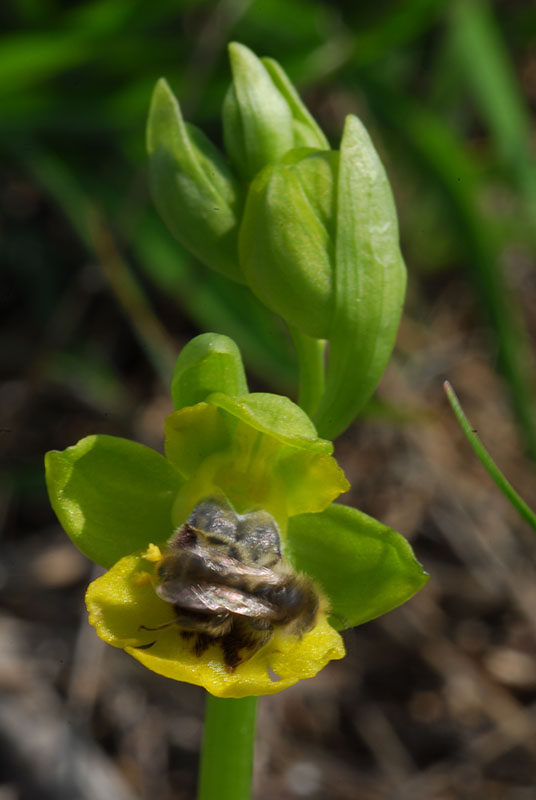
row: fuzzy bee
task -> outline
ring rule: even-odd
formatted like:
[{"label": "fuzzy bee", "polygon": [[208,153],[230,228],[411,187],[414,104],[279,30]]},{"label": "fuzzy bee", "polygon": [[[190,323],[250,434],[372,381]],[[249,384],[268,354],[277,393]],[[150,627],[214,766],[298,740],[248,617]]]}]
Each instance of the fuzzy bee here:
[{"label": "fuzzy bee", "polygon": [[275,628],[281,626],[290,634],[300,636],[313,628],[320,604],[320,596],[310,579],[297,573],[282,560],[280,532],[273,517],[265,511],[257,511],[242,515],[236,513],[228,503],[219,499],[211,498],[198,503],[185,523],[176,531],[157,568],[156,591],[161,598],[172,605],[176,616],[175,623],[184,637],[194,639],[194,652],[199,656],[215,641],[221,644],[225,663],[231,671],[259,650],[270,639]]}]

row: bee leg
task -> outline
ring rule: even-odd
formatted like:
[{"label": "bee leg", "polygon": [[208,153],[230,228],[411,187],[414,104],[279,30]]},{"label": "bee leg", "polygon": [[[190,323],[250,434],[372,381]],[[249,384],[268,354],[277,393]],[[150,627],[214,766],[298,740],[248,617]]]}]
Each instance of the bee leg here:
[{"label": "bee leg", "polygon": [[224,660],[227,667],[231,672],[235,670],[236,667],[245,659],[238,654],[244,643],[231,633],[224,635],[221,641]]},{"label": "bee leg", "polygon": [[247,623],[248,627],[257,631],[269,631],[270,636],[273,630],[273,626],[270,620],[259,618],[248,618]]},{"label": "bee leg", "polygon": [[205,633],[198,633],[196,639],[194,646],[193,653],[198,657],[202,656],[209,646],[214,643],[214,638]]},{"label": "bee leg", "polygon": [[176,623],[182,632],[205,633],[214,638],[218,638],[226,633],[230,630],[232,623],[231,615],[227,613],[217,614],[209,614],[175,607],[175,611],[177,615]]},{"label": "bee leg", "polygon": [[273,628],[271,624],[255,620],[255,625],[251,625],[252,619],[246,622],[236,620],[234,625],[230,632],[223,636],[221,640],[225,664],[230,671],[234,671],[239,664],[250,658],[256,653],[268,642],[272,635]]},{"label": "bee leg", "polygon": [[255,629],[254,637],[252,637],[251,654],[252,655],[260,650],[270,639],[272,635],[273,631],[272,625],[269,629]]},{"label": "bee leg", "polygon": [[165,623],[159,625],[154,627],[150,627],[143,625],[139,625],[137,630],[156,631],[161,630],[176,624],[175,620],[172,620],[172,621]]}]

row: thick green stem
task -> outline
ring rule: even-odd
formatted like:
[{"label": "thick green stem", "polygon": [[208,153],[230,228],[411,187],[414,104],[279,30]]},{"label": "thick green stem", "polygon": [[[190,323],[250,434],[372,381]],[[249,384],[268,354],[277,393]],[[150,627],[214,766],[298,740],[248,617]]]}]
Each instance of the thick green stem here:
[{"label": "thick green stem", "polygon": [[256,696],[239,699],[222,699],[207,694],[203,748],[201,758],[198,800],[250,800],[257,702]]},{"label": "thick green stem", "polygon": [[324,340],[316,339],[304,334],[296,328],[289,326],[299,361],[299,397],[298,404],[311,418],[319,405],[324,392],[325,374],[324,353],[326,344]]}]

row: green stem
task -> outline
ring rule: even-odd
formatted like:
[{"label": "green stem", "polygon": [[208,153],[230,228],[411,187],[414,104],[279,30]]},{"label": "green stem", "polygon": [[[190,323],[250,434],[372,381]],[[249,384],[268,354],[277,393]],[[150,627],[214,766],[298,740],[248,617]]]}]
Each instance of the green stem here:
[{"label": "green stem", "polygon": [[532,528],[536,531],[536,515],[518,494],[500,470],[486,450],[465,414],[453,389],[449,382],[445,380],[444,387],[449,402],[458,421],[474,452],[493,480],[501,491],[520,515]]},{"label": "green stem", "polygon": [[201,759],[198,800],[250,800],[257,701],[256,696],[239,699],[222,699],[207,694],[204,737]]},{"label": "green stem", "polygon": [[296,328],[288,326],[293,339],[299,362],[299,389],[298,404],[311,418],[319,406],[324,392],[325,376],[324,351],[327,343],[323,340],[313,338],[303,333]]}]

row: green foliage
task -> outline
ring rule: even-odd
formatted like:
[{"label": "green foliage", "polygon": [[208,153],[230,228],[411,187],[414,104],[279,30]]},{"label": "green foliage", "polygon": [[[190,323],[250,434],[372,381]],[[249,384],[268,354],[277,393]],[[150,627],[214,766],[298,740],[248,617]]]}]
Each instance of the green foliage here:
[{"label": "green foliage", "polygon": [[294,137],[291,111],[287,102],[274,85],[267,70],[259,59],[247,48],[237,43],[232,43],[229,50],[233,81],[225,97],[222,116],[225,147],[234,168],[246,181],[251,179],[266,165],[280,160],[286,152],[294,147]]}]

